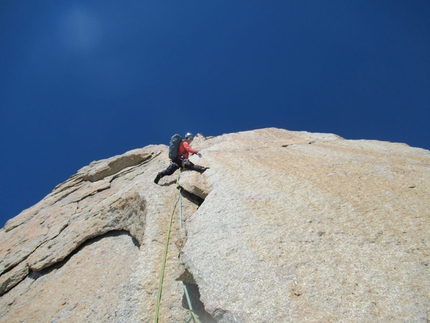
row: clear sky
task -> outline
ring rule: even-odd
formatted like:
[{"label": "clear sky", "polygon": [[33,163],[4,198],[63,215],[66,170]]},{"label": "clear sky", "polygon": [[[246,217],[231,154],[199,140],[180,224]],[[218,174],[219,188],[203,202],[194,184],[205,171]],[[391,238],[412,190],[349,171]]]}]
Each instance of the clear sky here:
[{"label": "clear sky", "polygon": [[190,132],[208,136],[267,127],[276,127],[299,131],[335,133],[347,139],[372,139],[405,143],[430,150],[430,0],[286,1],[223,1],[145,1],[139,0],[117,1],[42,1],[1,1],[0,8],[0,228],[10,218],[39,201],[57,185],[92,161],[110,157],[151,144],[167,144],[172,134]]}]

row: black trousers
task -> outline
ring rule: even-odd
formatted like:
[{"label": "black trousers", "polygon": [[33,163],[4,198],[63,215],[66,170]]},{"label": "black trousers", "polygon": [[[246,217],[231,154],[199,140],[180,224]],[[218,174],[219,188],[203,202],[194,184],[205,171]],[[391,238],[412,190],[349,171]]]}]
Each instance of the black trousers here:
[{"label": "black trousers", "polygon": [[189,170],[193,170],[202,173],[205,169],[206,168],[192,163],[192,162],[187,159],[176,158],[171,161],[171,162],[169,166],[163,171],[159,172],[157,176],[161,177],[172,175],[175,171],[181,167],[182,167]]}]

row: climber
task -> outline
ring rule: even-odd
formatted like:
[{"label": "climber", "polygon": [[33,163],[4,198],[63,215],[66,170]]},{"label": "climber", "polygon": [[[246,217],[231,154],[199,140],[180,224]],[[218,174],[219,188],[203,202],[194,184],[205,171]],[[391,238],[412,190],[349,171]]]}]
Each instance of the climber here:
[{"label": "climber", "polygon": [[153,182],[157,184],[162,177],[172,175],[175,171],[181,167],[201,173],[205,172],[209,168],[193,164],[188,158],[190,153],[194,155],[195,154],[201,157],[200,153],[194,149],[190,147],[190,144],[193,140],[193,136],[190,132],[185,135],[185,139],[180,142],[178,150],[176,156],[171,161],[170,165],[163,171],[159,172]]}]

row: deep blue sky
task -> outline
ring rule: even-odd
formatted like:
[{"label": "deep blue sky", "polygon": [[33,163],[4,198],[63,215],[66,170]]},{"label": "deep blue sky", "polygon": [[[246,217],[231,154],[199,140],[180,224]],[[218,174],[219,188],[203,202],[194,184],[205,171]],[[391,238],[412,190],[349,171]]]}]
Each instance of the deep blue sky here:
[{"label": "deep blue sky", "polygon": [[91,162],[151,144],[167,143],[173,133],[200,132],[207,136],[266,127],[275,127],[302,131],[335,133],[347,139],[372,139],[406,143],[412,146],[430,149],[430,1],[365,0],[287,1],[145,1],[141,0],[117,1],[22,1],[1,1],[0,8],[0,206],[0,228],[10,218],[39,201],[57,185]]}]

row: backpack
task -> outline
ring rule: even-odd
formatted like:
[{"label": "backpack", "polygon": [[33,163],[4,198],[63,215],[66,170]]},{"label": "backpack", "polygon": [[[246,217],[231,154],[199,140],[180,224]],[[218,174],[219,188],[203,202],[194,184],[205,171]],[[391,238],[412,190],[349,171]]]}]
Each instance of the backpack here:
[{"label": "backpack", "polygon": [[176,134],[172,136],[169,144],[169,158],[172,160],[177,157],[178,152],[180,143],[182,142],[182,137],[178,134]]}]

